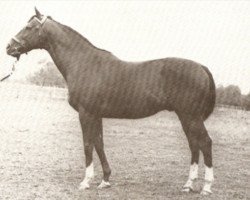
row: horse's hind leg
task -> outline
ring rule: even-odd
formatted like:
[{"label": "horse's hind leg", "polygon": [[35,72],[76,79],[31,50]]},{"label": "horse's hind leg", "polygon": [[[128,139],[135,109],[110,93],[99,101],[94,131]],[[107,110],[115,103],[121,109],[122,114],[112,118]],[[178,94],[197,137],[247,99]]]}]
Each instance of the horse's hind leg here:
[{"label": "horse's hind leg", "polygon": [[201,194],[205,195],[212,194],[211,187],[214,180],[213,168],[212,163],[212,141],[208,134],[203,122],[200,125],[202,130],[200,135],[199,138],[199,147],[202,152],[204,157],[205,169],[205,183],[203,188]]},{"label": "horse's hind leg", "polygon": [[[212,141],[208,134],[206,129],[202,118],[200,117],[195,117],[189,116],[191,117],[181,117],[179,116],[183,126],[183,128],[187,136],[192,154],[192,162],[190,163],[198,163],[198,159],[199,155],[197,148],[197,143],[198,145],[198,149],[202,151],[204,157],[205,169],[205,184],[203,188],[201,193],[205,195],[212,193],[211,188],[212,184],[214,180],[213,170],[212,159]],[[197,166],[193,164],[190,169],[189,179],[187,183],[188,187],[192,182],[192,180],[197,174],[198,170],[198,166]],[[192,173],[193,168],[194,172]]]},{"label": "horse's hind leg", "polygon": [[183,192],[189,192],[193,190],[193,183],[198,177],[198,170],[199,154],[198,133],[192,132],[192,129],[193,123],[189,116],[185,115],[178,115],[182,125],[184,131],[188,140],[189,145],[191,153],[191,162],[189,174],[187,182],[185,184],[182,189]]},{"label": "horse's hind leg", "polygon": [[101,183],[98,187],[100,189],[110,187],[109,179],[111,172],[106,156],[104,151],[103,134],[101,131],[95,141],[95,148],[100,160],[102,166],[103,172],[103,179]]},{"label": "horse's hind leg", "polygon": [[[212,164],[212,141],[208,134],[206,129],[204,125],[203,119],[201,117],[185,116],[187,117],[180,116],[182,117],[179,116],[183,126],[183,128],[187,136],[192,154],[192,159],[191,163],[193,163],[190,168],[189,180],[187,182],[187,186],[189,186],[192,182],[192,178],[194,178],[197,176],[198,168],[195,163],[198,163],[199,151],[200,149],[202,152],[204,157],[205,169],[205,184],[201,193],[205,195],[208,194],[212,193],[211,190],[211,186],[213,182],[214,178]],[[192,170],[194,170],[193,174]]]}]

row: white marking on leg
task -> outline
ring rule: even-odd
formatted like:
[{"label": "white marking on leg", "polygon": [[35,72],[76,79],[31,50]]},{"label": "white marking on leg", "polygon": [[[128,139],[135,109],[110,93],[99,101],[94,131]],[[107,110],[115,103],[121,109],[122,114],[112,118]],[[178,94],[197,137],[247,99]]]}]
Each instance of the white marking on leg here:
[{"label": "white marking on leg", "polygon": [[102,181],[98,187],[98,189],[106,188],[111,187],[110,183],[103,180]]},{"label": "white marking on leg", "polygon": [[212,193],[211,188],[212,184],[214,180],[213,168],[212,167],[210,168],[206,166],[205,167],[205,183],[203,188],[201,194],[206,195],[210,194]]},{"label": "white marking on leg", "polygon": [[191,192],[189,191],[193,190],[193,184],[194,180],[198,178],[198,164],[196,163],[194,163],[190,166],[189,177],[186,183],[183,187],[182,191],[187,192]]},{"label": "white marking on leg", "polygon": [[197,163],[193,163],[190,167],[189,178],[190,180],[194,180],[198,178],[198,164]]},{"label": "white marking on leg", "polygon": [[80,187],[79,189],[84,190],[89,188],[90,186],[89,187],[89,182],[91,181],[94,176],[94,170],[93,161],[86,169],[85,176],[84,180],[81,182]]},{"label": "white marking on leg", "polygon": [[206,181],[213,182],[214,180],[213,168],[212,167],[210,168],[206,166],[205,167],[205,179]]}]

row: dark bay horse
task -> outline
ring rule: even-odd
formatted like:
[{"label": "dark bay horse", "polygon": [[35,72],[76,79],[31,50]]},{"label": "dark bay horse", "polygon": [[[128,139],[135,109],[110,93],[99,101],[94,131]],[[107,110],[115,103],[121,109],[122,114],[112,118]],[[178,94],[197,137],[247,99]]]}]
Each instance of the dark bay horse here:
[{"label": "dark bay horse", "polygon": [[13,38],[7,46],[7,53],[12,56],[19,58],[21,54],[26,53],[34,49],[44,49],[48,51],[57,67],[63,76],[68,85],[69,97],[69,103],[79,114],[83,137],[86,162],[86,172],[85,177],[80,186],[81,189],[89,188],[89,182],[93,178],[94,172],[92,157],[94,147],[100,159],[103,171],[103,179],[98,188],[110,187],[109,179],[111,172],[104,150],[102,123],[102,118],[126,118],[130,119],[143,118],[154,114],[163,110],[174,111],[178,116],[188,140],[191,153],[191,163],[188,181],[187,181],[182,190],[188,192],[193,189],[193,182],[198,176],[198,170],[199,152],[203,152],[205,167],[205,184],[201,194],[207,194],[211,193],[211,186],[214,179],[212,164],[212,142],[203,123],[213,111],[215,103],[215,86],[213,78],[208,69],[200,64],[189,60],[178,58],[167,58],[142,62],[126,62],[119,59],[107,51],[98,48],[94,46],[86,39],[78,33],[70,28],[57,22],[50,17],[43,16],[36,8],[36,13],[28,22],[28,24]]}]

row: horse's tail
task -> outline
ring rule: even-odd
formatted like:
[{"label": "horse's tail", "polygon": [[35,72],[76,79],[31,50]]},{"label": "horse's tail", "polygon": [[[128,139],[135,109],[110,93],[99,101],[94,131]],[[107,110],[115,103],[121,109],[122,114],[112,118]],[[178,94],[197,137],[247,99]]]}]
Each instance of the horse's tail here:
[{"label": "horse's tail", "polygon": [[207,101],[205,105],[204,116],[203,116],[204,118],[202,119],[206,120],[210,115],[213,111],[215,106],[216,98],[216,92],[215,83],[213,77],[211,73],[208,69],[207,67],[203,66],[202,66],[204,70],[205,70],[209,77],[209,92],[207,96]]}]

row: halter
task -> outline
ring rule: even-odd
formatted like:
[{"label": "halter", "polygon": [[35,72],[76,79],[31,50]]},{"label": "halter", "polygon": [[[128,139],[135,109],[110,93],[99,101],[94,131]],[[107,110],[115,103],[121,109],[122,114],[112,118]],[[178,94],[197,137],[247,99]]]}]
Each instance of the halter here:
[{"label": "halter", "polygon": [[[15,69],[15,66],[18,60],[18,58],[13,64],[12,69],[10,73],[4,77],[0,79],[0,83],[1,82],[5,80],[10,77],[13,73]],[[35,19],[41,24],[40,28],[42,28],[42,27],[46,21],[47,20],[47,16],[45,17],[43,17],[42,20],[40,20],[36,17],[33,19]],[[24,43],[23,45],[22,43],[18,38],[14,36],[13,38],[12,36],[12,39],[23,47],[25,47]],[[40,35],[40,30],[39,32],[39,37]]]},{"label": "halter", "polygon": [[39,20],[36,16],[35,19],[42,25],[43,25],[47,19],[47,16],[46,16],[41,19],[43,20]]},{"label": "halter", "polygon": [[[46,16],[44,17],[40,20],[36,17],[33,18],[41,24],[40,28],[42,28],[46,21],[48,17]],[[23,45],[22,43],[18,38],[14,36],[13,38],[12,36],[12,39],[23,47],[25,47],[24,43]],[[40,30],[39,32],[39,37],[40,35]]]}]

